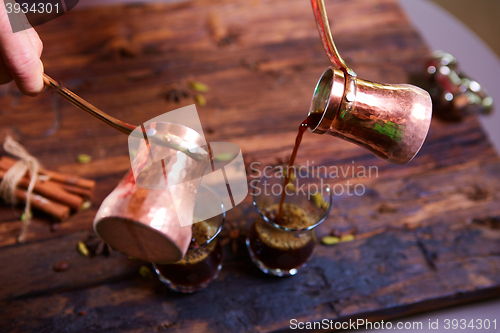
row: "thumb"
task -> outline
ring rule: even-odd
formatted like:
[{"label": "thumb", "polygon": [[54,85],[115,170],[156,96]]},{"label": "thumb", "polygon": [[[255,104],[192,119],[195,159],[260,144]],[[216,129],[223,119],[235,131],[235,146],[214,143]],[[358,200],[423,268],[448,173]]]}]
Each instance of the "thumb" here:
[{"label": "thumb", "polygon": [[[40,60],[39,52],[32,42],[29,33],[25,30],[14,33],[13,34],[6,11],[0,8],[0,49],[5,67],[13,78],[22,93],[33,96],[43,91],[44,87],[43,78],[43,66]],[[0,72],[2,67],[0,64]]]}]

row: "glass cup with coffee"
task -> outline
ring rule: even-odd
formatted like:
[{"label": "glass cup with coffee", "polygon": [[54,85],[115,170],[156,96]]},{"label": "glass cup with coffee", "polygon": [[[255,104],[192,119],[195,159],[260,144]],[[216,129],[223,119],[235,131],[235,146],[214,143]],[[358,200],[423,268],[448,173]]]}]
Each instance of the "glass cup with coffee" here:
[{"label": "glass cup with coffee", "polygon": [[265,273],[277,276],[284,276],[295,275],[300,268],[304,267],[313,254],[316,241],[314,228],[321,224],[329,214],[332,201],[332,196],[330,188],[318,175],[304,167],[292,166],[277,166],[265,172],[253,186],[253,202],[259,214],[257,218],[250,229],[246,242],[252,261]]},{"label": "glass cup with coffee", "polygon": [[216,211],[220,210],[220,214],[210,218],[200,221],[196,216],[197,207],[195,204],[195,214],[192,227],[192,239],[186,254],[181,260],[170,264],[152,264],[161,281],[164,283],[172,290],[184,293],[191,293],[203,289],[213,280],[217,278],[218,274],[222,267],[222,249],[217,238],[222,228],[224,222],[225,216],[223,205],[219,196],[209,188],[203,186],[198,189],[197,200],[203,200],[203,205],[212,204]]}]

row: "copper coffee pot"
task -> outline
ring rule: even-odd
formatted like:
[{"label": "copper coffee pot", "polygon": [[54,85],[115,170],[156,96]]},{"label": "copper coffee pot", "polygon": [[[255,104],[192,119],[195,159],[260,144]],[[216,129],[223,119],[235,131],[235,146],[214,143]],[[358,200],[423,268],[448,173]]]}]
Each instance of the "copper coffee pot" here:
[{"label": "copper coffee pot", "polygon": [[[129,148],[134,148],[135,153],[131,156],[132,168],[114,190],[103,201],[94,219],[94,229],[97,235],[114,248],[130,256],[151,262],[168,263],[180,260],[185,254],[191,241],[192,223],[197,201],[206,199],[197,197],[197,191],[200,180],[210,162],[207,145],[204,138],[194,130],[179,124],[164,122],[148,122],[148,125],[136,126],[126,123],[107,114],[60,84],[44,73],[44,83],[74,105],[112,127],[129,136]],[[220,205],[214,205],[215,212],[212,216],[223,213]]]},{"label": "copper coffee pot", "polygon": [[[210,163],[208,152],[204,138],[195,130],[179,124],[163,122],[150,122],[135,129],[129,137],[129,149],[136,148],[131,157],[131,170],[111,193],[104,199],[94,219],[94,232],[114,248],[130,256],[154,263],[168,263],[180,260],[185,254],[191,241],[193,220],[197,198],[198,188],[202,178]],[[144,129],[147,134],[148,141],[139,137]],[[158,144],[150,145],[151,139],[156,137]],[[190,156],[185,152],[192,150]]]},{"label": "copper coffee pot", "polygon": [[410,161],[419,151],[429,130],[432,113],[432,104],[430,96],[426,91],[413,85],[403,84],[381,84],[359,79],[356,74],[344,61],[340,56],[335,46],[328,23],[328,18],[323,0],[311,0],[319,33],[327,55],[335,67],[329,67],[323,74],[316,87],[310,107],[308,127],[311,132],[322,134],[327,133],[366,148],[373,152],[377,156],[392,163],[404,164]]}]

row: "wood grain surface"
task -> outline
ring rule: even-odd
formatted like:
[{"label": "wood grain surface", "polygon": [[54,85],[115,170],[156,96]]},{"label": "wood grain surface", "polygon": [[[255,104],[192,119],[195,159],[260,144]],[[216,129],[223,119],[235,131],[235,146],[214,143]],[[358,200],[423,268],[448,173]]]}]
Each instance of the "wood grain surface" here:
[{"label": "wood grain surface", "polygon": [[[5,86],[0,92],[0,139],[11,133],[47,168],[96,180],[97,186],[92,208],[74,215],[51,232],[51,221],[38,214],[30,228],[26,244],[16,244],[21,207],[0,206],[0,331],[12,332],[146,332],[157,331],[200,332],[269,332],[289,329],[290,319],[317,321],[326,318],[341,321],[351,318],[389,319],[500,294],[500,219],[488,219],[500,215],[500,160],[474,116],[460,123],[444,123],[434,118],[427,141],[418,156],[406,166],[395,166],[380,160],[367,151],[332,137],[306,133],[296,164],[353,167],[377,167],[378,173],[370,178],[329,178],[330,184],[362,184],[366,190],[363,196],[337,195],[330,215],[317,232],[319,238],[335,230],[357,229],[356,240],[332,246],[318,245],[314,256],[306,268],[293,278],[276,278],[264,275],[251,262],[243,241],[256,213],[249,198],[228,213],[221,239],[227,238],[229,230],[240,229],[237,245],[225,244],[222,273],[207,289],[192,295],[180,295],[167,290],[157,279],[143,279],[137,271],[142,264],[114,251],[111,256],[83,257],[76,251],[76,244],[92,233],[92,220],[101,201],[109,194],[130,166],[126,136],[88,116],[49,91],[36,98],[23,97]],[[193,103],[192,96],[177,102],[165,98],[166,85],[186,87],[191,80],[207,83],[206,106],[197,108],[208,141],[231,141],[241,147],[246,163],[249,182],[257,177],[262,167],[286,161],[291,151],[298,126],[306,116],[315,84],[329,64],[318,36],[309,0],[246,1],[219,0],[103,7],[71,12],[38,28],[44,45],[45,72],[113,116],[138,125],[162,113]],[[336,43],[345,61],[364,79],[387,83],[404,83],[421,74],[428,50],[394,0],[326,1]],[[51,267],[62,259],[69,263],[69,270],[57,273]],[[77,164],[77,155],[88,154],[94,159],[89,164]]]}]

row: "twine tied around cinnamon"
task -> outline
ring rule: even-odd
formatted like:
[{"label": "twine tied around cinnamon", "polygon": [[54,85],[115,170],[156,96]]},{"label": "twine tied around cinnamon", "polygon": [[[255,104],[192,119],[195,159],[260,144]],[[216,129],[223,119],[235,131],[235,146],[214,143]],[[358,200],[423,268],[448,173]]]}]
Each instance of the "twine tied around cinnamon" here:
[{"label": "twine tied around cinnamon", "polygon": [[15,191],[18,183],[28,170],[31,179],[27,191],[26,205],[24,211],[24,215],[21,232],[18,238],[18,242],[24,242],[26,238],[28,228],[32,217],[31,210],[31,198],[34,187],[37,180],[40,167],[40,165],[37,159],[30,155],[24,147],[9,136],[7,136],[3,145],[5,151],[19,158],[19,160],[6,172],[4,177],[0,184],[0,196],[8,203],[16,203]]}]

